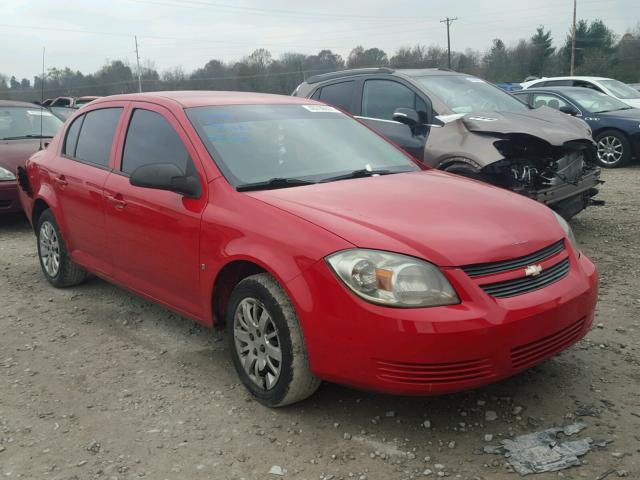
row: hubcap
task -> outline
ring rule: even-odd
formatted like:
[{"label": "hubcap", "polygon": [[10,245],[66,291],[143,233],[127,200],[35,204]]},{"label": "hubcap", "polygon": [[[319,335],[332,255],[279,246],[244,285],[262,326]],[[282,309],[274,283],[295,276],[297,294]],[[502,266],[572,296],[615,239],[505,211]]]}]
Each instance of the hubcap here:
[{"label": "hubcap", "polygon": [[53,226],[50,222],[44,222],[41,227],[39,236],[40,256],[42,264],[47,274],[51,277],[55,277],[59,271],[60,261],[60,245],[58,236]]},{"label": "hubcap", "polygon": [[245,371],[252,381],[263,390],[269,390],[275,386],[280,376],[282,360],[281,346],[276,327],[270,315],[262,303],[256,299],[248,297],[242,300],[237,307],[234,317],[234,341],[236,350]]},{"label": "hubcap", "polygon": [[606,164],[615,164],[621,160],[624,152],[624,148],[622,143],[616,136],[607,136],[600,139],[597,144],[598,154],[600,161]]}]

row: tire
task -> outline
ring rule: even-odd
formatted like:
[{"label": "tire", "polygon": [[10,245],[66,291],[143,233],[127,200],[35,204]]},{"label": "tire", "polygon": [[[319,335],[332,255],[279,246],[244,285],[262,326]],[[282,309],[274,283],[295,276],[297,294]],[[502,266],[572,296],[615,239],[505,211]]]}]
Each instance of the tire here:
[{"label": "tire", "polygon": [[458,175],[468,178],[480,181],[487,183],[492,183],[489,176],[478,171],[473,167],[469,165],[465,164],[458,163],[454,163],[450,164],[443,168],[443,172],[444,171]]},{"label": "tire", "polygon": [[39,217],[36,231],[37,235],[38,254],[43,273],[49,283],[58,288],[64,288],[74,286],[83,282],[87,276],[87,272],[82,268],[71,260],[68,253],[58,225],[51,210],[47,209]]},{"label": "tire", "polygon": [[318,388],[321,382],[311,371],[303,335],[293,307],[285,292],[276,280],[270,274],[263,273],[244,278],[233,290],[227,308],[226,317],[228,340],[234,366],[244,385],[261,404],[270,407],[279,407],[298,402],[312,395]]},{"label": "tire", "polygon": [[595,139],[597,146],[596,160],[599,165],[605,168],[616,168],[627,164],[631,158],[631,146],[629,141],[624,134],[616,130],[606,130],[599,133]]}]

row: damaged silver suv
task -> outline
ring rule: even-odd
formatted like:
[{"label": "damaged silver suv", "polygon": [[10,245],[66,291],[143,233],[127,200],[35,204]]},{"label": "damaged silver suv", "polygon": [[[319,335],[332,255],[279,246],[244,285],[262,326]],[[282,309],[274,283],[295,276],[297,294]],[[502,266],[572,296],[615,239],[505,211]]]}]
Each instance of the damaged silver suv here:
[{"label": "damaged silver suv", "polygon": [[598,191],[600,171],[594,160],[596,153],[589,126],[583,121],[547,107],[532,109],[507,93],[477,77],[439,69],[397,70],[386,68],[369,68],[343,71],[313,76],[297,87],[293,95],[324,101],[352,114],[429,166],[484,181],[519,193],[548,205],[566,218],[570,218],[591,204],[601,203],[594,199]]}]

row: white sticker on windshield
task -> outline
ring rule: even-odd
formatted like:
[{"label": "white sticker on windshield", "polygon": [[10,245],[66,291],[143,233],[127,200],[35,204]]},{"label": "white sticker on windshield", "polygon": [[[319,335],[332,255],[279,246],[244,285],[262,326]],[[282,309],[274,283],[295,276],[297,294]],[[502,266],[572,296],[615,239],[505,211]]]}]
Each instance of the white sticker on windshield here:
[{"label": "white sticker on windshield", "polygon": [[481,79],[473,77],[466,77],[467,80],[471,82],[478,83],[485,83],[485,81]]},{"label": "white sticker on windshield", "polygon": [[325,105],[302,105],[302,107],[311,112],[316,113],[340,113],[338,112],[340,111],[333,107]]},{"label": "white sticker on windshield", "polygon": [[31,115],[42,116],[51,116],[53,115],[49,112],[39,110],[37,111],[31,110],[27,110],[27,114]]}]

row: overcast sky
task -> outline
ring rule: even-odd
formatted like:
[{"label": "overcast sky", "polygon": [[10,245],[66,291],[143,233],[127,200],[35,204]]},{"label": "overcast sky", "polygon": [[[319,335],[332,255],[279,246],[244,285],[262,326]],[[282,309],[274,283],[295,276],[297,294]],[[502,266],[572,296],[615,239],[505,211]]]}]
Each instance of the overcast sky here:
[{"label": "overcast sky", "polygon": [[[6,0],[0,8],[0,73],[32,79],[40,70],[42,47],[46,47],[46,67],[67,67],[87,73],[95,71],[109,59],[123,59],[135,64],[134,35],[138,35],[141,61],[153,61],[159,72],[180,65],[187,73],[214,58],[228,61],[240,58],[261,47],[269,49],[275,57],[288,50],[309,54],[327,48],[346,56],[355,45],[383,48],[390,56],[398,46],[421,44],[446,46],[446,27],[438,21],[447,16],[459,18],[452,26],[452,50],[471,48],[485,50],[493,38],[499,37],[508,45],[531,35],[540,23],[551,30],[557,42],[562,42],[570,27],[573,1],[569,0],[537,0],[533,2],[519,2],[511,0],[397,0],[382,2],[367,0],[325,0],[311,3],[290,0],[92,0]],[[601,19],[618,34],[634,28],[640,20],[640,0],[578,0],[578,18]]]}]

